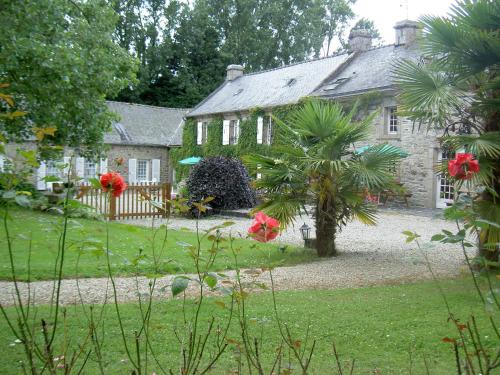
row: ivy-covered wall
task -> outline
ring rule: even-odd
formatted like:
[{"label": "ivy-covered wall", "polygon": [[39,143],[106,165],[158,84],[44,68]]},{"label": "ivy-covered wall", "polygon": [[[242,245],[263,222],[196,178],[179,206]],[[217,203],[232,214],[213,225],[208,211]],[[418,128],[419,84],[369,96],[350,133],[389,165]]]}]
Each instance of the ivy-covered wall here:
[{"label": "ivy-covered wall", "polygon": [[[236,116],[240,119],[240,133],[237,145],[222,145],[223,119],[221,116],[214,117],[208,125],[208,133],[207,142],[202,145],[196,145],[197,135],[197,120],[192,118],[187,119],[184,125],[183,134],[183,147],[171,151],[172,161],[176,171],[176,180],[179,181],[188,175],[190,167],[178,164],[178,161],[193,156],[197,156],[204,157],[213,156],[240,157],[251,153],[255,153],[267,155],[272,154],[280,139],[280,126],[273,120],[272,133],[273,142],[271,145],[257,144],[257,117],[266,115],[263,109],[252,109],[245,119],[240,115]],[[283,121],[286,121],[286,117],[297,105],[292,105],[273,109],[273,115]]]},{"label": "ivy-covered wall", "polygon": [[[213,156],[240,157],[249,154],[254,153],[265,155],[272,155],[276,150],[279,145],[282,138],[280,135],[282,130],[277,122],[273,120],[272,133],[272,137],[273,141],[271,145],[257,144],[257,118],[266,114],[265,110],[256,108],[246,113],[247,118],[244,120],[241,114],[237,116],[240,121],[240,135],[237,145],[222,145],[223,120],[222,116],[214,117],[208,126],[208,135],[207,142],[202,145],[196,145],[197,127],[197,120],[192,118],[186,120],[183,132],[183,146],[171,152],[172,161],[176,171],[176,182],[188,176],[190,166],[178,165],[178,161],[191,156],[198,156],[202,157]],[[367,114],[370,106],[378,104],[383,96],[378,92],[369,92],[358,96],[354,101],[350,99],[341,103],[348,112],[356,102],[359,115],[363,116]],[[286,123],[288,115],[302,103],[302,101],[296,104],[272,108],[272,115],[276,118]]]}]

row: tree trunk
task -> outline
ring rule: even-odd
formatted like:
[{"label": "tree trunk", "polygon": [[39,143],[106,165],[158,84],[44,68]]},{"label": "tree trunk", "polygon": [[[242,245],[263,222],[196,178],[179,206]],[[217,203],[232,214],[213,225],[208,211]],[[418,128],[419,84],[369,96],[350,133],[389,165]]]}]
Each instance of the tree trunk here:
[{"label": "tree trunk", "polygon": [[323,257],[335,256],[337,253],[335,243],[336,229],[335,210],[333,205],[327,200],[322,201],[318,198],[315,215],[316,225],[316,248],[318,256]]}]

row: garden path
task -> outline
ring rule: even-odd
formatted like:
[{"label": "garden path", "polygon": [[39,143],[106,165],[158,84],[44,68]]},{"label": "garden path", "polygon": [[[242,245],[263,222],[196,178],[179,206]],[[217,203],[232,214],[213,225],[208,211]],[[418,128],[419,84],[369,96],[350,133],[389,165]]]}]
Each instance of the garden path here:
[{"label": "garden path", "polygon": [[[443,229],[455,230],[454,225],[434,216],[435,211],[421,210],[400,211],[384,210],[380,213],[379,226],[366,226],[358,222],[349,223],[339,235],[337,242],[339,253],[337,257],[289,267],[278,267],[272,272],[277,290],[332,289],[368,286],[379,284],[390,284],[414,281],[431,278],[423,254],[425,254],[438,277],[455,277],[465,272],[463,252],[456,246],[437,244],[427,244],[431,236]],[[105,278],[71,280],[62,280],[61,304],[80,303],[79,290],[84,303],[99,303],[112,296],[109,280]],[[129,301],[136,300],[139,294],[143,295],[148,293],[151,280],[144,277],[134,278],[116,277],[117,296],[119,301]],[[223,230],[237,236],[245,236],[252,219],[242,218],[213,217],[199,221],[199,229],[206,229],[229,220],[234,221],[234,225]],[[37,281],[30,284],[30,291],[34,294],[36,303],[48,303],[52,295],[53,281]],[[305,222],[312,226],[312,218],[304,217],[298,220],[295,226],[290,228],[279,237],[278,243],[302,244],[299,228]],[[156,290],[154,294],[156,298],[170,298],[170,284],[174,276],[167,276],[156,281]],[[0,304],[9,305],[13,302],[13,283],[2,281],[0,285]],[[417,250],[413,244],[406,244],[401,232],[405,230],[414,231],[422,235],[423,251]],[[270,284],[269,273],[256,274],[251,270],[243,270],[244,279]],[[174,218],[169,225],[173,228],[193,227],[193,220]],[[20,290],[25,298],[28,294],[28,285],[20,282]],[[197,291],[193,282],[186,292],[193,296]],[[235,272],[229,271],[224,273],[230,278],[234,278]],[[151,225],[151,221],[134,222],[141,225]],[[163,222],[158,220],[155,225]]]}]

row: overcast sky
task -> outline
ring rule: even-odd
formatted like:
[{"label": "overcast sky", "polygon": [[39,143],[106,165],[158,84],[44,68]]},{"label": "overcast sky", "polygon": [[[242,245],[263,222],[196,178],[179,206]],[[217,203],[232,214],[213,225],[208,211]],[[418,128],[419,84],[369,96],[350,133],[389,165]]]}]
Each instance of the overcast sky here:
[{"label": "overcast sky", "polygon": [[[383,39],[383,44],[390,44],[394,43],[394,31],[393,27],[396,22],[407,18],[413,20],[417,20],[420,16],[425,14],[438,15],[446,15],[451,5],[456,2],[453,0],[357,0],[353,8],[357,17],[353,24],[361,17],[372,19],[379,30]],[[401,4],[408,3],[408,17],[406,11],[406,7]]]}]

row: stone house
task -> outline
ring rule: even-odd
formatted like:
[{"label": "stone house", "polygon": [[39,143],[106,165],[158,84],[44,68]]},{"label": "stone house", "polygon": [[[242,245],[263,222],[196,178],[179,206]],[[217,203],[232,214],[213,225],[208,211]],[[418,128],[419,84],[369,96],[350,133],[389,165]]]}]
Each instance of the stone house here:
[{"label": "stone house", "polygon": [[[374,48],[369,34],[364,30],[353,31],[350,36],[349,49],[346,53],[245,75],[242,65],[229,65],[225,82],[190,112],[186,117],[195,121],[197,126],[197,144],[201,145],[207,141],[207,124],[216,116],[223,117],[222,145],[229,145],[238,143],[240,120],[248,117],[253,108],[263,109],[266,115],[259,117],[256,122],[258,144],[268,144],[272,142],[272,121],[269,115],[278,107],[297,103],[305,97],[318,97],[341,102],[365,98],[370,100],[365,112],[379,111],[374,121],[370,144],[388,143],[399,147],[409,153],[395,172],[399,180],[411,195],[409,202],[412,206],[429,207],[444,207],[453,197],[453,190],[448,181],[435,173],[435,165],[447,156],[441,148],[435,133],[423,129],[418,129],[408,120],[397,114],[397,92],[392,79],[393,64],[402,59],[419,59],[419,52],[415,41],[419,28],[419,23],[407,20],[395,24],[396,37],[395,44]],[[360,144],[355,147],[365,146]]]},{"label": "stone house", "polygon": [[[61,177],[62,171],[56,166],[63,163],[68,164],[72,160],[72,169],[76,175],[85,181],[111,169],[119,171],[125,178],[129,184],[152,182],[171,182],[173,169],[169,153],[172,148],[179,147],[182,142],[182,129],[187,109],[168,108],[118,102],[108,101],[107,105],[111,111],[119,115],[120,120],[112,124],[112,130],[104,136],[104,141],[108,148],[105,159],[95,160],[74,155],[74,150],[66,149],[62,160],[55,160],[43,161],[33,177],[33,182],[39,190],[50,190],[53,184],[49,182],[45,182],[44,177],[49,176]],[[8,145],[6,152],[6,157],[0,156],[0,170],[2,170],[9,161],[9,155],[13,154],[20,145]],[[26,149],[34,149],[36,143],[28,141],[20,147]],[[113,161],[121,157],[123,161],[122,166],[117,166]]]}]

